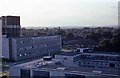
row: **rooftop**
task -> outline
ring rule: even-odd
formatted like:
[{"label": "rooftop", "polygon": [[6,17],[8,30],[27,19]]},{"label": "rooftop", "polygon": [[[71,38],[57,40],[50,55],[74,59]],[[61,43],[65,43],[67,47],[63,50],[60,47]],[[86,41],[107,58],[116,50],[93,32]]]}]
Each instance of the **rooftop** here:
[{"label": "rooftop", "polygon": [[113,53],[115,52],[111,53],[113,52],[94,52],[90,53],[84,53],[82,54],[91,55],[96,55],[109,56],[120,56],[118,53]]},{"label": "rooftop", "polygon": [[[108,75],[109,74],[109,75],[118,75],[119,74],[118,71],[119,71],[119,69],[107,69],[106,67],[105,69],[100,69],[100,68],[98,69],[99,68],[95,69],[95,68],[88,68],[88,67],[70,67],[70,66],[65,67],[65,66],[61,66],[61,65],[49,65],[50,64],[42,66],[42,67],[38,68],[39,70],[43,70],[44,69],[44,70],[56,70],[56,71],[59,71],[59,69],[58,68],[62,68],[61,71],[67,71],[67,72],[71,72],[71,73],[73,72],[73,73],[78,73],[78,74],[94,74],[94,75],[99,73],[99,74],[107,74]],[[96,70],[96,73],[95,73]],[[97,73],[98,70],[98,73]],[[63,68],[64,68],[64,69]],[[100,72],[100,73],[99,73]]]},{"label": "rooftop", "polygon": [[51,36],[48,35],[44,36],[26,36],[14,37],[9,37],[14,39],[23,38],[35,38],[48,37],[56,37],[60,35],[55,35]]},{"label": "rooftop", "polygon": [[115,52],[85,52],[81,53],[83,52],[71,51],[67,51],[69,52],[64,52],[58,55],[71,56],[73,56],[81,54],[90,55],[96,55],[109,56],[120,56],[120,54]]},{"label": "rooftop", "polygon": [[43,61],[42,59],[38,59],[40,60],[37,60],[25,63],[17,65],[15,66],[23,69],[29,69],[36,70],[40,71],[38,70],[49,71],[60,71],[73,73],[80,74],[95,75],[111,75],[116,76],[120,73],[118,73],[119,69],[110,69],[104,68],[106,69],[96,68],[98,69],[93,68],[81,67],[77,67],[63,66],[59,64],[55,64],[54,62],[54,64],[52,63],[56,60],[54,59],[51,61]]},{"label": "rooftop", "polygon": [[74,56],[82,53],[76,51],[74,52],[75,51],[72,51],[68,52],[64,52],[58,55],[70,56]]}]

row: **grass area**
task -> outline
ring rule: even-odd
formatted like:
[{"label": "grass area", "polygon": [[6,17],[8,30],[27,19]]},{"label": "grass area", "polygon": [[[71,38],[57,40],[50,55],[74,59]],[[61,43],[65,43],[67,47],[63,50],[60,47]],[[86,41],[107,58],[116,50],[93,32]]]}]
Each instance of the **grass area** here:
[{"label": "grass area", "polygon": [[4,72],[0,72],[0,77],[4,76],[8,76],[6,77],[9,78],[9,70],[8,70]]},{"label": "grass area", "polygon": [[0,76],[2,73],[3,72],[0,72]]}]

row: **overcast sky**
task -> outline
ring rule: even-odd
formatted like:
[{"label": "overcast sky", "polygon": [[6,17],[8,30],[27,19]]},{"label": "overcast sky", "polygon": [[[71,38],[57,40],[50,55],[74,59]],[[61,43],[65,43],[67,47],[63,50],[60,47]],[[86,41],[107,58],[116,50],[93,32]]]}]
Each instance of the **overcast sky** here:
[{"label": "overcast sky", "polygon": [[118,23],[118,1],[120,0],[0,0],[0,16],[13,15],[21,16],[21,23],[22,27],[37,26],[57,26],[61,25],[64,26],[71,25],[69,26],[80,25],[117,25]]}]

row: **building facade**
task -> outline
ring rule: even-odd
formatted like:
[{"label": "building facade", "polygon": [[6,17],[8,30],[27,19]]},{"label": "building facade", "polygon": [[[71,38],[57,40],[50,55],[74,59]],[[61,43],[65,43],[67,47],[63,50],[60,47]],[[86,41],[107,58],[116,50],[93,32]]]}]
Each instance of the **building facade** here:
[{"label": "building facade", "polygon": [[73,51],[69,52],[66,52],[55,56],[56,59],[60,59],[61,63],[66,66],[70,66],[83,67],[98,68],[110,68],[119,69],[120,67],[120,55],[118,54],[113,53],[109,53],[101,52],[103,53],[98,52],[94,52],[88,53],[90,52],[84,52]]},{"label": "building facade", "polygon": [[80,59],[79,65],[85,67],[98,68],[112,68],[119,69],[120,67],[120,55],[119,54],[105,53],[100,54],[102,53],[83,53],[81,56],[81,61]]},{"label": "building facade", "polygon": [[42,56],[40,57],[47,55],[53,55],[58,53],[61,52],[61,36],[45,36],[41,37],[20,37],[10,38],[9,41],[9,46],[10,44],[9,49],[9,58],[15,60],[15,61],[22,60],[30,58],[38,57]]},{"label": "building facade", "polygon": [[5,38],[7,37],[4,35],[2,35],[2,50],[1,48],[2,52],[1,51],[3,58],[5,58],[9,59],[9,45],[10,47],[9,42],[9,38]]},{"label": "building facade", "polygon": [[20,16],[4,16],[0,17],[0,18],[2,21],[2,34],[7,36],[8,37],[16,37],[20,36],[20,31],[21,27],[20,22]]}]

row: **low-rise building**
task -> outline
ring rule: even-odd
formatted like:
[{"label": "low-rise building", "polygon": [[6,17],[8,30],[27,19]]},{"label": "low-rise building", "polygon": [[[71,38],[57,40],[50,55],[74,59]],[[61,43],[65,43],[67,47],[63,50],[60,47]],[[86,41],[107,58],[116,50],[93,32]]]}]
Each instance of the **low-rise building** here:
[{"label": "low-rise building", "polygon": [[107,69],[109,68],[101,69],[100,68],[98,69],[86,67],[82,67],[68,66],[61,65],[60,61],[58,60],[60,59],[54,59],[48,60],[40,59],[38,60],[37,60],[21,64],[10,67],[10,76],[12,77],[16,76],[14,77],[18,76],[16,77],[33,78],[41,78],[39,77],[54,78],[58,77],[62,78],[60,77],[65,78],[97,78],[95,77],[100,78],[119,78],[119,74],[118,71],[120,70],[112,69]]},{"label": "low-rise building", "polygon": [[80,52],[80,50],[76,50],[78,51],[65,52],[58,55],[55,55],[55,58],[60,60],[61,63],[66,66],[70,66],[83,67],[98,68],[112,68],[119,69],[120,67],[120,55],[116,53],[112,53],[111,51],[111,53],[105,52]]}]

